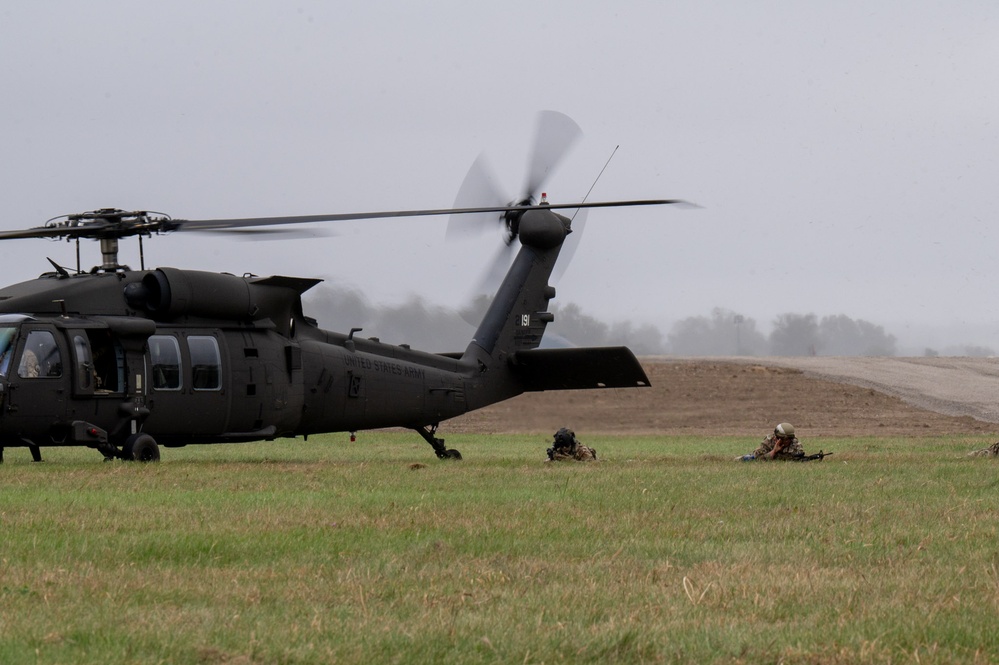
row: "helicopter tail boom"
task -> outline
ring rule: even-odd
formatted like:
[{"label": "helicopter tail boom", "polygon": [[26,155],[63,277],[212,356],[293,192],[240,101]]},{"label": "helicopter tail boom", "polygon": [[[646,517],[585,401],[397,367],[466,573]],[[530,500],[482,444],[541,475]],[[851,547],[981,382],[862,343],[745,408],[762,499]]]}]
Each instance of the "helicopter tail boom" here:
[{"label": "helicopter tail boom", "polygon": [[555,294],[555,289],[548,282],[564,239],[571,229],[569,219],[549,211],[528,211],[522,215],[520,239],[522,246],[501,284],[464,355],[465,360],[473,359],[487,366],[503,361],[514,351],[532,349],[539,345],[547,324],[554,318],[547,310],[548,304]]}]

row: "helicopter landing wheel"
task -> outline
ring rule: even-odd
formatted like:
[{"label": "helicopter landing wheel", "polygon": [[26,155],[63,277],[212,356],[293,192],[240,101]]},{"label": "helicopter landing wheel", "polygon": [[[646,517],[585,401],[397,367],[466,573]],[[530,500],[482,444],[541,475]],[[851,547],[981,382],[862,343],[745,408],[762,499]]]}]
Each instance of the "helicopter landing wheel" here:
[{"label": "helicopter landing wheel", "polygon": [[129,461],[150,462],[155,462],[160,460],[160,454],[159,449],[155,441],[150,435],[142,433],[130,435],[122,449],[122,458]]},{"label": "helicopter landing wheel", "polygon": [[459,451],[446,448],[444,439],[437,438],[435,435],[438,425],[434,424],[428,427],[416,427],[414,428],[432,447],[438,459],[462,460],[462,457]]}]

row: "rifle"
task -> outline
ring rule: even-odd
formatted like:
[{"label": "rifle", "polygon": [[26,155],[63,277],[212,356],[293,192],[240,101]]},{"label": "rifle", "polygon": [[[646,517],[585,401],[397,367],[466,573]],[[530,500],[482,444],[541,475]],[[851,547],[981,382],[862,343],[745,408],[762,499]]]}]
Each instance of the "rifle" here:
[{"label": "rifle", "polygon": [[819,452],[811,455],[806,455],[803,453],[794,455],[791,457],[791,461],[803,462],[817,460],[821,461],[825,457],[833,454],[832,452],[826,453],[821,450]]}]

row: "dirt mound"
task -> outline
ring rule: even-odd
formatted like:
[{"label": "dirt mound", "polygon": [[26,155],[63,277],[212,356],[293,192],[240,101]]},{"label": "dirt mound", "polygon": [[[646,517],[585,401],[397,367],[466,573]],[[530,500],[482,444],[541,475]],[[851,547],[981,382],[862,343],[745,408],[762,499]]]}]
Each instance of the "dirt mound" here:
[{"label": "dirt mound", "polygon": [[441,435],[458,432],[535,433],[549,435],[564,425],[586,433],[708,434],[727,436],[762,436],[781,420],[793,423],[803,437],[873,435],[993,434],[999,430],[999,407],[990,402],[999,394],[999,363],[990,359],[801,358],[703,359],[646,358],[641,360],[652,384],[647,388],[529,393],[442,424]]}]

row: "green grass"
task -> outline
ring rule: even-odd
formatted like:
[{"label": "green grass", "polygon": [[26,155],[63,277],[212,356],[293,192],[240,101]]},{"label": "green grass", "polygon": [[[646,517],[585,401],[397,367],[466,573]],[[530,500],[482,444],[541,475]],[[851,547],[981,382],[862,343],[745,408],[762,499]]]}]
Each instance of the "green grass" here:
[{"label": "green grass", "polygon": [[350,444],[344,435],[249,445],[164,449],[161,464],[103,463],[93,450],[46,449],[44,464],[32,464],[26,449],[8,449],[0,473],[0,663],[560,663],[776,663],[986,663],[999,659],[999,460],[965,457],[968,451],[992,442],[978,438],[864,438],[805,441],[806,449],[835,450],[834,456],[812,463],[737,463],[732,458],[755,447],[755,436],[742,441],[715,438],[583,437],[599,451],[599,463],[543,463],[550,435],[448,437],[466,460],[441,463],[414,433],[370,432]]}]

